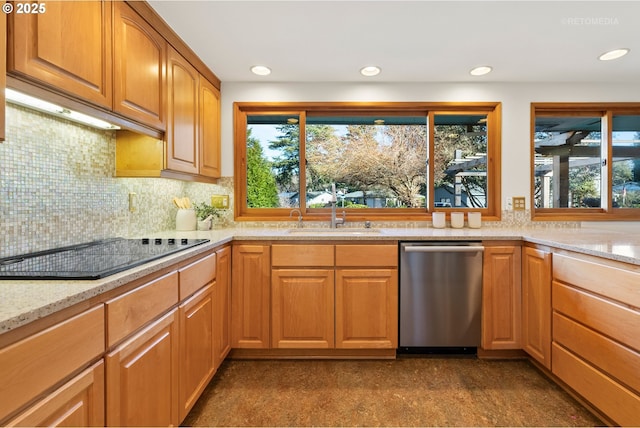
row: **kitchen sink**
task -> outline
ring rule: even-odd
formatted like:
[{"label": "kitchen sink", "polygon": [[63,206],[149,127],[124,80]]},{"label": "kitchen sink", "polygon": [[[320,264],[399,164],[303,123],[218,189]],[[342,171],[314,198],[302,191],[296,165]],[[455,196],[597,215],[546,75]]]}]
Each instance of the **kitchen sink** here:
[{"label": "kitchen sink", "polygon": [[382,230],[378,229],[356,228],[338,228],[334,229],[328,228],[293,228],[287,230],[287,233],[294,235],[321,235],[325,234],[334,235],[343,235],[358,236],[362,235],[367,236],[380,234]]}]

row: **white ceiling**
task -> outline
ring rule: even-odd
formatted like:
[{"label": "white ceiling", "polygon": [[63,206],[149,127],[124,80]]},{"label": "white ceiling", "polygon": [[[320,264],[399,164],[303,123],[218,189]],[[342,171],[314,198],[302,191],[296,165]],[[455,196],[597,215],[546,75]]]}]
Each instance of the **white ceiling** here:
[{"label": "white ceiling", "polygon": [[[367,0],[345,1],[331,0],[245,1],[202,0],[198,1],[166,0],[148,0],[151,5],[223,82],[360,82],[364,81],[397,82],[640,82],[640,1],[443,1],[415,0],[411,1]],[[605,51],[623,47],[632,49],[629,55],[614,61],[600,61],[596,58]],[[377,65],[383,69],[380,75],[367,78],[360,75],[358,70],[367,65]],[[260,77],[252,74],[248,69],[255,64],[265,65],[274,70],[270,76]],[[469,75],[469,69],[481,65],[491,65],[493,73],[478,78]]]}]

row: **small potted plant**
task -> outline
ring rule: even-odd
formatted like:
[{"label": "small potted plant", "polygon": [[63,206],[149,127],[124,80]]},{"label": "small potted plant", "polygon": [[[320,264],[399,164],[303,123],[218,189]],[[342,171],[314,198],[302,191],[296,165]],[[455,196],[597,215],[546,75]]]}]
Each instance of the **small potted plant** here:
[{"label": "small potted plant", "polygon": [[205,202],[199,204],[194,202],[193,207],[195,211],[198,222],[197,221],[198,230],[207,230],[211,229],[213,219],[218,217],[219,213],[217,209],[210,205]]}]

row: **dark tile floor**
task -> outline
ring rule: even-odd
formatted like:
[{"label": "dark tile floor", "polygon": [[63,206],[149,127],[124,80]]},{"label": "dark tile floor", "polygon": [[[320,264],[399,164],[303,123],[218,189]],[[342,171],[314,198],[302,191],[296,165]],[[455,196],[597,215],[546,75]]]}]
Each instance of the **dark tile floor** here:
[{"label": "dark tile floor", "polygon": [[603,424],[562,390],[525,360],[486,361],[473,358],[405,358],[394,360],[228,360],[222,366],[182,425],[189,426],[594,426]]}]

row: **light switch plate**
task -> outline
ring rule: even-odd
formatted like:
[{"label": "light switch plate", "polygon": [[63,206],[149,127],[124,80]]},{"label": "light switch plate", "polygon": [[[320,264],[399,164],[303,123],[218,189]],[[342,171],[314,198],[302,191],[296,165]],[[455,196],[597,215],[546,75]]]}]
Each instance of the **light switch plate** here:
[{"label": "light switch plate", "polygon": [[526,209],[525,205],[525,201],[526,201],[525,197],[513,197],[512,201],[513,205],[513,210],[516,211],[523,211]]},{"label": "light switch plate", "polygon": [[211,198],[211,206],[218,209],[228,209],[229,207],[229,195],[212,195]]}]

